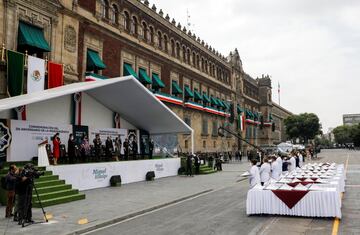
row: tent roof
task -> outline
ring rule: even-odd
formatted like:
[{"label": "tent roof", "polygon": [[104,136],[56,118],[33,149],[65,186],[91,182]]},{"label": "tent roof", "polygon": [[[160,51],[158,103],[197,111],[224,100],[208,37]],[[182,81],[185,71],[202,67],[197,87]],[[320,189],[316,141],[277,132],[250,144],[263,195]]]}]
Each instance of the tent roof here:
[{"label": "tent roof", "polygon": [[8,98],[0,100],[0,112],[21,106],[48,100],[78,92],[84,92],[89,95],[108,108],[121,114],[121,116],[138,128],[145,130],[152,134],[181,133],[191,133],[192,129],[164,104],[160,101],[145,87],[136,79],[131,76],[121,77],[104,80],[87,82],[81,82],[50,89],[33,93]]}]

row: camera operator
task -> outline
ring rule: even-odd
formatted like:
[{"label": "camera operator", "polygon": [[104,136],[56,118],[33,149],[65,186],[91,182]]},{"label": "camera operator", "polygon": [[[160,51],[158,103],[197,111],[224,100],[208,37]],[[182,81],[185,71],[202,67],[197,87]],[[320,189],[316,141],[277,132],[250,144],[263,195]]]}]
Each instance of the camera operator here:
[{"label": "camera operator", "polygon": [[12,165],[10,165],[8,174],[6,176],[5,180],[6,184],[7,196],[7,200],[6,213],[5,217],[8,218],[12,216],[13,216],[12,210],[13,210],[14,203],[15,199],[15,194],[16,176],[17,169],[16,167],[13,163]]},{"label": "camera operator", "polygon": [[40,175],[44,175],[44,172],[40,172],[34,168],[35,167],[31,164],[29,163],[25,165],[23,170],[18,178],[17,183],[18,205],[18,213],[19,225],[23,223],[23,222],[28,223],[33,223],[32,216],[32,193],[34,185],[33,186],[34,180],[34,178],[39,178]]}]

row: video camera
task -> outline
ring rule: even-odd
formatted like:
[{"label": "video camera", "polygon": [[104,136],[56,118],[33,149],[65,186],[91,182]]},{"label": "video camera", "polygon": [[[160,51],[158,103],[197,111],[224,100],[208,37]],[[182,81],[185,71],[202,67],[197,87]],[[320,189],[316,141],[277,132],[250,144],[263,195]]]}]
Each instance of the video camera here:
[{"label": "video camera", "polygon": [[41,176],[45,174],[45,172],[37,170],[34,166],[33,164],[29,163],[25,165],[23,170],[21,174],[22,177],[26,177],[32,180],[35,178],[39,178]]}]

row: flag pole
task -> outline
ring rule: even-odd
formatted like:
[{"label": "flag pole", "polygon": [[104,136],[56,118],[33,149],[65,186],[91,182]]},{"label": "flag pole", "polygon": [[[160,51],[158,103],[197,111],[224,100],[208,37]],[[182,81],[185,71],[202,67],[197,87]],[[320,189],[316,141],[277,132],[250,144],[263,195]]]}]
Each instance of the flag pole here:
[{"label": "flag pole", "polygon": [[278,103],[280,107],[280,84],[278,81]]}]

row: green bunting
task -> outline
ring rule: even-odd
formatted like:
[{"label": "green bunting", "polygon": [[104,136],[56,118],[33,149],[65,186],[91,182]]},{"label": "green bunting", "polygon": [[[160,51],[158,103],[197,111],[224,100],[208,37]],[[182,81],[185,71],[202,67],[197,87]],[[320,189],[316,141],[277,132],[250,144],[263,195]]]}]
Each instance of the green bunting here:
[{"label": "green bunting", "polygon": [[22,95],[23,93],[24,71],[24,58],[25,60],[24,54],[17,52],[9,50],[7,50],[7,77],[8,89],[8,93],[11,97],[14,96]]}]

